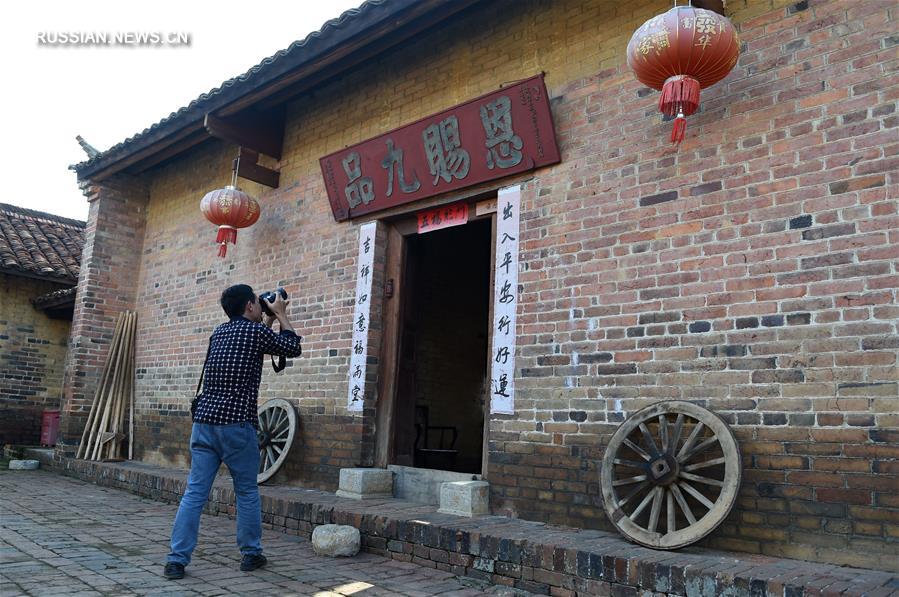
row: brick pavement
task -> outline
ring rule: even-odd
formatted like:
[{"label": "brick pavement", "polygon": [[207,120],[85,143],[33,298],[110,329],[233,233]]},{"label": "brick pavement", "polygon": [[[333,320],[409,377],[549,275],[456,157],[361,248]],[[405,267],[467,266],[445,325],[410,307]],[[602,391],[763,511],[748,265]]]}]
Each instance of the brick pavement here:
[{"label": "brick pavement", "polygon": [[[263,527],[290,536],[309,537],[316,526],[329,523],[354,525],[362,532],[363,550],[373,555],[482,581],[478,588],[488,592],[519,590],[526,592],[572,597],[576,595],[607,595],[633,597],[670,594],[703,597],[726,595],[733,597],[783,597],[790,596],[855,597],[881,595],[899,596],[899,575],[888,572],[691,547],[673,552],[660,552],[629,543],[616,534],[557,526],[499,516],[458,517],[437,512],[435,507],[394,499],[362,501],[337,497],[332,493],[290,486],[262,486]],[[123,490],[154,500],[176,503],[184,488],[187,471],[162,468],[139,462],[101,463],[67,459],[54,460],[51,450],[25,450],[28,457],[40,459],[46,467],[107,488]],[[207,505],[207,512],[225,518],[234,514],[234,496],[228,478],[218,478]],[[883,564],[890,566],[890,554],[884,553]],[[230,531],[225,540],[230,544]]]},{"label": "brick pavement", "polygon": [[248,573],[238,571],[239,556],[234,537],[234,521],[222,516],[203,516],[198,547],[184,580],[168,581],[161,576],[176,506],[152,501],[120,490],[105,488],[47,472],[0,471],[0,597],[19,595],[217,595],[240,594],[275,595],[471,595],[494,594],[500,589],[485,582],[368,553],[351,558],[334,559],[314,555],[308,539],[265,529],[263,542],[270,564],[264,569]]}]

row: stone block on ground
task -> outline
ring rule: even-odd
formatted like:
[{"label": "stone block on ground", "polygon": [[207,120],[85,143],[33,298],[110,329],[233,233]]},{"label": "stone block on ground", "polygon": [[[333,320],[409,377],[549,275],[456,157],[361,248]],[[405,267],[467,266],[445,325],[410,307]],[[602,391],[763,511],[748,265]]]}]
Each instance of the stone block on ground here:
[{"label": "stone block on ground", "polygon": [[40,464],[38,460],[9,460],[9,470],[34,470],[38,469]]},{"label": "stone block on ground", "polygon": [[444,513],[470,517],[489,513],[489,483],[485,481],[459,481],[442,483],[440,490],[440,497],[439,512]]},{"label": "stone block on ground", "polygon": [[339,487],[336,496],[357,499],[393,498],[393,472],[385,469],[367,468],[342,468],[339,474]]},{"label": "stone block on ground", "polygon": [[354,556],[359,552],[361,545],[361,538],[359,530],[352,526],[344,525],[329,524],[316,527],[312,534],[312,546],[315,554],[335,557],[339,556],[350,557]]}]

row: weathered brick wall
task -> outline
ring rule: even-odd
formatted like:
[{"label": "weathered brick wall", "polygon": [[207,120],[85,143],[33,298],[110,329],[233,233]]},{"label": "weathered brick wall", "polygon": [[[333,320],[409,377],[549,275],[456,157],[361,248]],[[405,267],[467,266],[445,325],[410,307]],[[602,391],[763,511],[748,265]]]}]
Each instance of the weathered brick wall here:
[{"label": "weathered brick wall", "polygon": [[31,304],[30,299],[66,287],[56,283],[0,273],[0,444],[37,445],[40,441],[42,411],[60,408],[63,370],[70,321],[51,319]]},{"label": "weathered brick wall", "polygon": [[737,507],[710,545],[851,564],[875,564],[897,548],[897,330],[897,103],[899,89],[888,76],[896,65],[896,9],[889,1],[728,2],[746,48],[731,77],[703,93],[702,112],[689,119],[687,141],[678,149],[667,144],[670,127],[656,112],[656,95],[637,84],[623,63],[623,49],[634,28],[670,5],[664,2],[562,2],[486,3],[451,25],[389,53],[290,106],[279,190],[243,184],[262,204],[262,216],[222,261],[214,258],[214,228],[203,220],[197,205],[204,193],[226,183],[234,148],[211,142],[152,173],[137,287],[138,321],[138,455],[146,461],[184,465],[188,430],[186,412],[211,329],[223,319],[216,299],[226,285],[245,281],[259,290],[281,284],[295,297],[289,313],[304,338],[304,355],[281,375],[265,374],[261,396],[295,400],[302,418],[299,440],[283,477],[298,483],[334,489],[338,468],[371,462],[375,394],[371,392],[364,416],[347,416],[345,401],[358,227],[333,221],[321,182],[318,157],[544,69],[564,161],[527,181],[523,201],[517,414],[492,419],[490,441],[492,503],[497,512],[593,528],[605,527],[595,466],[610,435],[629,412],[666,397],[696,400],[719,412],[732,424],[743,449],[745,480]]}]

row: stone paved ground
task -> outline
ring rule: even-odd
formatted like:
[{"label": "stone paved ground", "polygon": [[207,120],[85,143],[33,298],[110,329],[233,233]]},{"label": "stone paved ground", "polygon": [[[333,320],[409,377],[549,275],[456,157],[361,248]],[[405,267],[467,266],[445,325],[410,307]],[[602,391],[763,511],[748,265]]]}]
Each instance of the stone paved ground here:
[{"label": "stone paved ground", "polygon": [[168,581],[161,576],[176,506],[153,502],[119,490],[109,489],[43,471],[0,471],[0,597],[19,595],[204,595],[252,594],[259,595],[471,595],[496,594],[499,588],[444,572],[363,553],[353,558],[335,559],[315,556],[308,540],[271,531],[264,532],[265,552],[271,562],[265,569],[247,573],[238,570],[239,554],[235,544],[233,519],[203,516],[198,547],[184,580]]}]

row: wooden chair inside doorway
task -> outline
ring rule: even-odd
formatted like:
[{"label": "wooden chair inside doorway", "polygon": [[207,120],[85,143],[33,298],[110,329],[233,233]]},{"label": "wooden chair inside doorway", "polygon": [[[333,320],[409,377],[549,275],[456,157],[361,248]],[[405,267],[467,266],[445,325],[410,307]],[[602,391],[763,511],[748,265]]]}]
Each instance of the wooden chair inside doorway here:
[{"label": "wooden chair inside doorway", "polygon": [[415,406],[415,423],[416,433],[414,458],[416,467],[443,470],[455,470],[458,453],[456,446],[458,439],[458,429],[454,426],[448,426],[430,425],[428,406]]}]

